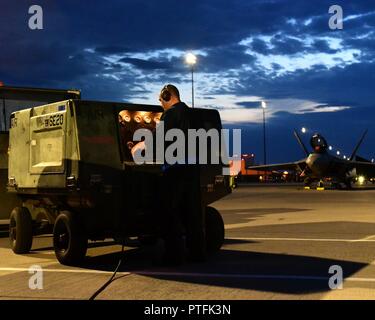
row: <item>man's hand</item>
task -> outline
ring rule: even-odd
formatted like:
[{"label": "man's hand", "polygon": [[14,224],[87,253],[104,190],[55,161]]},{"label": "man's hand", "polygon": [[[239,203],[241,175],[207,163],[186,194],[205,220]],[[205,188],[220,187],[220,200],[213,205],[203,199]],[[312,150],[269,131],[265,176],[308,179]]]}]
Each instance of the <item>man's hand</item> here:
[{"label": "man's hand", "polygon": [[[146,146],[144,141],[142,141],[138,143],[132,147],[131,148],[131,153],[134,160],[135,154],[139,149],[139,152],[141,152],[146,149]],[[130,145],[131,144],[127,145],[130,146]]]}]

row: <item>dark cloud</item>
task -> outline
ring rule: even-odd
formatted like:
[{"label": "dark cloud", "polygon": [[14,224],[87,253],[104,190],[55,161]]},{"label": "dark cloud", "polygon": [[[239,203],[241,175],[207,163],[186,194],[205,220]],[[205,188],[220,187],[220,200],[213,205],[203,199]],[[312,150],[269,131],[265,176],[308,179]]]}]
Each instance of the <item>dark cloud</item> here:
[{"label": "dark cloud", "polygon": [[99,54],[109,55],[110,54],[121,54],[135,52],[136,50],[129,47],[122,46],[116,45],[110,45],[106,46],[100,46],[95,48],[95,52],[96,52]]},{"label": "dark cloud", "polygon": [[289,37],[285,37],[278,35],[276,35],[276,36],[272,38],[271,43],[274,47],[273,52],[278,54],[285,55],[292,55],[301,52],[303,52],[306,48],[302,41]]},{"label": "dark cloud", "polygon": [[121,59],[120,58],[119,62],[128,63],[139,69],[146,70],[147,70],[170,69],[171,67],[169,63],[167,62],[162,62],[155,60],[143,60],[145,59],[130,58],[126,57]]},{"label": "dark cloud", "polygon": [[216,97],[205,96],[204,97],[200,97],[200,98],[204,98],[206,100],[214,100],[215,98]]},{"label": "dark cloud", "polygon": [[[162,85],[171,82],[179,85],[187,81],[187,67],[180,57],[170,56],[161,50],[168,49],[185,50],[200,50],[206,54],[198,54],[197,73],[217,75],[216,79],[204,91],[208,100],[211,94],[225,94],[262,96],[266,99],[291,98],[310,100],[317,103],[316,107],[304,109],[308,114],[298,115],[282,111],[273,115],[267,123],[270,159],[278,160],[291,160],[299,155],[298,145],[294,142],[291,128],[301,125],[316,127],[327,135],[328,140],[350,149],[359,135],[358,128],[370,127],[375,115],[372,103],[375,99],[373,87],[375,71],[374,42],[375,15],[367,13],[375,10],[375,1],[334,1],[343,7],[345,16],[360,15],[356,18],[344,22],[344,29],[333,31],[328,28],[328,9],[332,2],[327,0],[305,1],[192,0],[188,3],[179,1],[113,0],[109,3],[97,0],[87,1],[66,0],[62,1],[38,0],[44,11],[44,30],[32,32],[27,26],[29,6],[35,3],[30,0],[3,0],[1,4],[0,37],[0,80],[8,84],[63,88],[69,87],[82,89],[84,98],[104,100],[130,100],[136,97],[147,97],[150,92],[148,84]],[[357,49],[362,53],[357,56],[358,63],[347,65],[340,61],[338,66],[329,68],[324,64],[282,73],[282,65],[276,61],[271,63],[272,70],[265,70],[251,51],[264,55],[301,56],[310,53],[334,54],[342,49],[332,49],[327,37],[341,39],[344,49]],[[255,123],[244,127],[244,147],[261,154],[261,127]],[[328,105],[348,105],[353,109],[337,112],[327,113],[323,112],[311,113]],[[375,148],[375,132],[369,132],[369,139],[364,147],[368,153]],[[244,101],[237,104],[245,108],[259,107],[252,102]],[[253,38],[248,47],[238,43],[249,36]],[[161,54],[146,58],[152,50],[159,50]],[[269,45],[263,40],[265,35],[271,39]],[[311,44],[307,45],[304,39],[311,39]]]},{"label": "dark cloud", "polygon": [[252,50],[256,52],[261,54],[266,55],[272,52],[265,41],[258,38],[256,38],[252,40],[251,45]]},{"label": "dark cloud", "polygon": [[324,104],[320,105],[314,106],[314,109],[319,109],[317,110],[326,108],[330,105],[327,104]]},{"label": "dark cloud", "polygon": [[252,55],[246,54],[246,47],[238,44],[234,44],[229,46],[221,46],[209,48],[205,50],[207,55],[198,55],[199,67],[199,72],[210,72],[208,73],[223,71],[228,71],[229,69],[238,68],[245,64],[251,64],[256,60]]},{"label": "dark cloud", "polygon": [[241,102],[237,102],[236,104],[239,106],[243,107],[247,109],[255,109],[261,107],[261,102],[259,101],[245,101]]},{"label": "dark cloud", "polygon": [[343,39],[343,44],[348,48],[355,49],[359,49],[368,57],[373,57],[375,52],[375,33],[373,33],[369,35],[365,37],[364,38],[362,33],[362,37],[358,38],[358,37]]},{"label": "dark cloud", "polygon": [[304,108],[306,109],[301,109],[300,112],[309,113],[309,112],[313,112],[316,110],[313,108]]},{"label": "dark cloud", "polygon": [[310,45],[305,44],[302,40],[290,37],[277,34],[271,38],[269,43],[261,39],[256,38],[251,41],[250,47],[254,52],[259,53],[265,55],[290,55],[312,53],[326,53],[333,54],[338,52],[338,49],[332,49],[329,44],[327,40],[322,39],[316,40]]},{"label": "dark cloud", "polygon": [[315,40],[312,46],[316,52],[329,53],[333,53],[331,54],[338,52],[338,50],[332,49],[329,44],[328,41],[324,40]]},{"label": "dark cloud", "polygon": [[[367,106],[372,105],[375,100],[375,92],[371,85],[375,80],[375,63],[356,63],[343,68],[339,66],[329,69],[321,66],[317,66],[304,70],[296,70],[295,72],[273,79],[262,79],[262,81],[256,81],[253,76],[243,79],[243,82],[247,82],[252,84],[253,90],[261,96],[266,96],[269,98],[292,98],[307,99],[334,105],[349,105]],[[241,91],[240,87],[237,91]],[[245,93],[245,89],[241,89]]]},{"label": "dark cloud", "polygon": [[218,110],[223,110],[228,109],[224,106],[216,105],[208,104],[206,104],[201,107],[211,109]]}]

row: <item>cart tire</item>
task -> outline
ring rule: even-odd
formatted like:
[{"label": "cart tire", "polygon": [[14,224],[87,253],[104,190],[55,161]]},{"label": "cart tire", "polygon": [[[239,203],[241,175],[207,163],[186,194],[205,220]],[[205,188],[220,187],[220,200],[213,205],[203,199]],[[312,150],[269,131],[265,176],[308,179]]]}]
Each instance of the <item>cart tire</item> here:
[{"label": "cart tire", "polygon": [[10,244],[12,249],[14,253],[19,254],[25,254],[29,252],[32,246],[33,235],[32,228],[32,218],[30,213],[28,209],[24,207],[17,207],[12,210],[10,218],[9,230],[9,234]]},{"label": "cart tire", "polygon": [[206,244],[208,253],[213,253],[219,251],[222,246],[224,242],[225,235],[224,224],[223,220],[219,212],[215,208],[208,206],[205,211],[206,238]]},{"label": "cart tire", "polygon": [[71,266],[80,264],[84,260],[87,250],[87,244],[88,240],[82,223],[78,215],[68,211],[63,211],[58,216],[54,224],[53,239],[55,254],[59,262],[64,265],[69,265]]}]

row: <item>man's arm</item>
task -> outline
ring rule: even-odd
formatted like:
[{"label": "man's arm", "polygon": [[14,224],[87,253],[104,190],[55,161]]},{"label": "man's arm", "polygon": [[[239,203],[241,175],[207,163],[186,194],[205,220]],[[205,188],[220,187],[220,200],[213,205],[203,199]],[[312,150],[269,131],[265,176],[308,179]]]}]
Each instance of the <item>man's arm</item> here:
[{"label": "man's arm", "polygon": [[131,153],[134,160],[135,154],[139,149],[141,151],[146,149],[146,145],[144,141],[140,141],[142,142],[139,142],[133,146],[131,148]]}]

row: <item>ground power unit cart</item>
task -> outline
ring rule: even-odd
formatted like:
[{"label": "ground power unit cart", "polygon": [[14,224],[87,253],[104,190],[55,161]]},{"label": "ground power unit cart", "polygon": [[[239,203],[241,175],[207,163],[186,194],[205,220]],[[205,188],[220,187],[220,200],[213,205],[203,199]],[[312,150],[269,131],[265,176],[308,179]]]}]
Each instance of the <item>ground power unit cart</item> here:
[{"label": "ground power unit cart", "polygon": [[[162,113],[161,106],[77,100],[72,99],[13,112],[10,117],[9,150],[8,192],[16,194],[22,204],[11,211],[9,233],[12,249],[17,255],[31,251],[33,236],[52,232],[55,254],[60,263],[70,265],[79,264],[85,257],[89,240],[97,241],[112,238],[120,242],[127,237],[137,237],[141,238],[157,236],[160,230],[158,226],[161,207],[159,201],[158,186],[162,175],[161,164],[149,163],[139,165],[135,164],[128,146],[132,142],[134,130],[141,128],[154,130]],[[224,224],[220,215],[210,204],[231,192],[228,176],[222,174],[223,163],[210,165],[203,165],[200,170],[200,190],[206,217],[206,241],[209,250],[218,250],[224,242]],[[189,109],[189,117],[192,128],[221,129],[221,120],[218,112],[214,110],[198,109]]]}]

